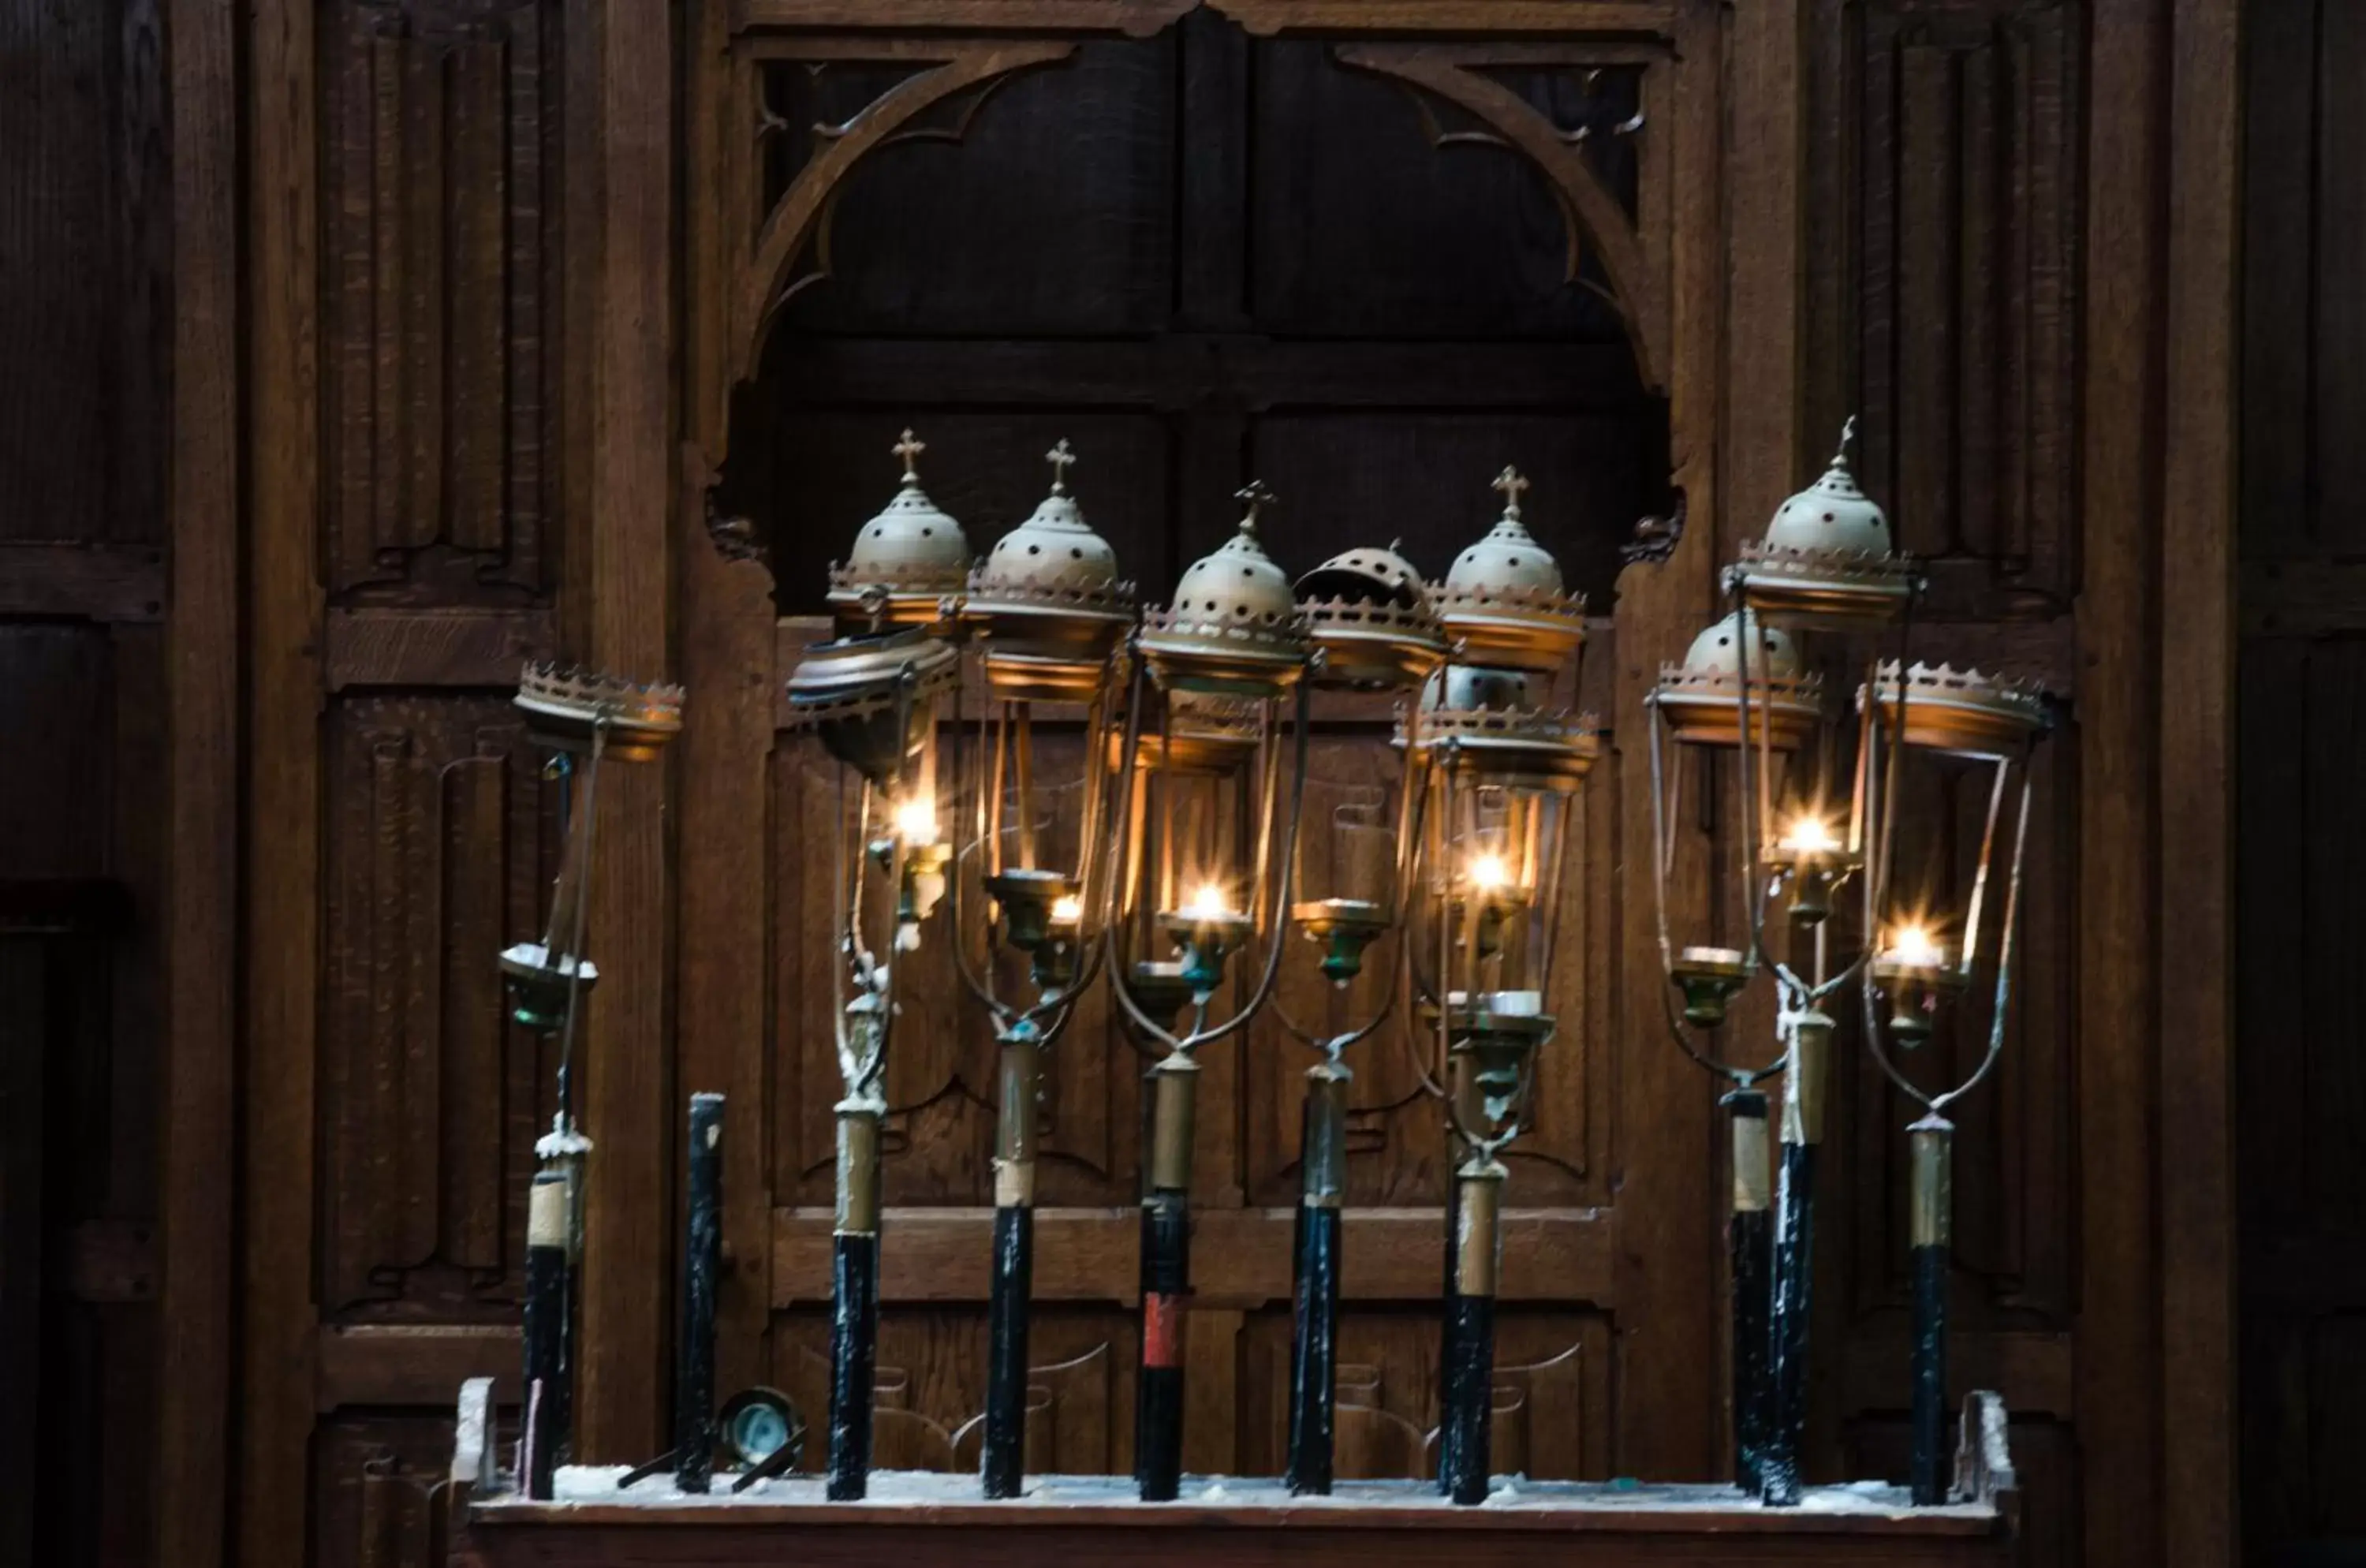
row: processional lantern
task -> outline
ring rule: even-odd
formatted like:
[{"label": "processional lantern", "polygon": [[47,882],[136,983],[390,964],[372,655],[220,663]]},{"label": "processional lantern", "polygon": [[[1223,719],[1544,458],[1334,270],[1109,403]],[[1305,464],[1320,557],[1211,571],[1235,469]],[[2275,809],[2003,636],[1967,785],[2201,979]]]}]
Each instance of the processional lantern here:
[{"label": "processional lantern", "polygon": [[[793,726],[813,731],[840,768],[840,807],[833,870],[833,1018],[843,1092],[836,1106],[837,1156],[828,1495],[834,1499],[860,1498],[868,1488],[878,1298],[881,1134],[886,1111],[884,1076],[896,1010],[899,954],[918,948],[926,922],[947,890],[951,858],[937,757],[940,711],[956,685],[960,655],[945,636],[943,582],[949,551],[966,552],[958,529],[921,492],[913,462],[921,447],[907,433],[897,449],[907,465],[905,483],[886,511],[863,530],[853,562],[865,575],[834,571],[831,592],[840,614],[839,637],[809,649],[786,682]],[[923,619],[923,601],[941,608]]]},{"label": "processional lantern", "polygon": [[[1138,636],[1117,769],[1125,795],[1123,850],[1108,942],[1110,976],[1118,1002],[1140,1034],[1166,1048],[1147,1075],[1151,1107],[1141,1223],[1142,1336],[1136,1399],[1136,1479],[1144,1500],[1172,1500],[1179,1486],[1183,1415],[1183,1319],[1189,1286],[1189,1204],[1199,1050],[1241,1031],[1270,998],[1285,936],[1306,761],[1309,641],[1289,580],[1259,543],[1259,513],[1274,498],[1256,482],[1239,493],[1245,511],[1234,536],[1184,571],[1169,604],[1145,612]],[[1245,953],[1249,961],[1223,1003],[1231,959]]]},{"label": "processional lantern", "polygon": [[573,1052],[582,1007],[599,975],[586,950],[600,771],[604,761],[642,761],[656,759],[682,725],[683,693],[678,685],[642,685],[610,674],[534,662],[525,666],[513,704],[525,718],[528,741],[549,754],[543,776],[558,784],[562,841],[560,864],[541,940],[513,944],[499,955],[513,1019],[558,1048],[553,1127],[535,1145],[540,1168],[529,1193],[524,1344],[525,1396],[519,1469],[530,1496],[549,1496],[553,1472],[570,1440],[573,1372],[578,1363],[575,1311],[582,1254],[584,1163],[593,1145],[576,1121]]},{"label": "processional lantern", "polygon": [[[1277,999],[1272,1011],[1286,1031],[1319,1054],[1307,1074],[1301,1145],[1301,1196],[1295,1231],[1294,1302],[1287,1484],[1294,1494],[1327,1494],[1332,1486],[1335,1457],[1336,1347],[1350,1072],[1344,1055],[1389,1021],[1399,991],[1406,948],[1401,940],[1376,1005],[1326,1031],[1308,1028]],[[1371,945],[1399,927],[1407,908],[1422,796],[1423,753],[1406,746],[1400,779],[1375,800],[1343,805],[1326,824],[1302,825],[1291,921],[1310,942],[1320,975],[1346,1000]],[[1324,562],[1297,581],[1298,610],[1313,649],[1307,681],[1317,689],[1396,694],[1399,711],[1447,657],[1448,642],[1428,586],[1394,546],[1349,550]]]},{"label": "processional lantern", "polygon": [[[1806,1387],[1815,1152],[1821,1136],[1836,993],[1856,985],[1871,1019],[1877,996],[1889,998],[1898,1039],[1925,1036],[1937,998],[1961,987],[1965,961],[1944,948],[1934,915],[1892,909],[1893,849],[1900,812],[1927,796],[1900,763],[1918,750],[1995,757],[2000,731],[2025,738],[2037,699],[1979,677],[1959,678],[1951,713],[1922,713],[1949,678],[1902,661],[1921,574],[1894,546],[1886,516],[1857,485],[1846,458],[1853,422],[1825,474],[1778,509],[1763,540],[1747,544],[1724,577],[1729,613],[1697,637],[1682,663],[1666,667],[1650,698],[1655,908],[1671,1035],[1696,1060],[1730,1084],[1733,1392],[1736,1482],[1775,1506],[1797,1502]],[[1680,946],[1670,931],[1667,889],[1688,774],[1701,778],[1712,810],[1735,831],[1737,860],[1726,924]],[[1778,1034],[1773,1054],[1752,1060],[1730,1061],[1698,1037],[1724,1024],[1733,1001],[1763,975],[1774,978]],[[1832,701],[1812,645],[1854,637],[1870,647],[1853,705]],[[1779,1179],[1769,1216],[1767,1100],[1754,1085],[1779,1070],[1784,1077]],[[1968,919],[1976,929],[2006,777],[2000,767]],[[1862,895],[1862,919],[1850,930],[1839,897],[1852,884]],[[1885,661],[1877,646],[1888,633],[1899,652]]]},{"label": "processional lantern", "polygon": [[1571,714],[1554,694],[1557,678],[1574,680],[1584,628],[1583,599],[1565,592],[1558,566],[1520,520],[1525,479],[1509,468],[1494,481],[1506,502],[1496,526],[1458,558],[1437,600],[1453,660],[1427,679],[1421,702],[1402,723],[1399,739],[1416,764],[1422,795],[1415,852],[1420,903],[1408,930],[1412,976],[1447,1068],[1446,1102],[1458,1157],[1450,1199],[1441,1366],[1438,1485],[1457,1504],[1477,1504],[1487,1495],[1502,1190],[1509,1174],[1500,1156],[1518,1133],[1534,1090],[1538,1055],[1557,1029],[1550,998],[1575,795],[1599,751],[1595,725]]},{"label": "processional lantern", "polygon": [[[1122,694],[1121,648],[1134,615],[1133,585],[1121,579],[1114,549],[1089,526],[1065,479],[1075,459],[1065,439],[1045,455],[1053,470],[1050,491],[1031,517],[1000,540],[970,576],[957,626],[971,645],[982,691],[963,702],[957,825],[966,823],[952,874],[952,942],[965,984],[994,1021],[999,1050],[999,1113],[994,1162],[996,1214],[990,1303],[988,1380],[982,1464],[986,1496],[1017,1496],[1023,1479],[1037,1122],[1045,1053],[1051,1051],[1096,977],[1114,881],[1109,818],[1116,768],[1110,725]],[[1082,705],[1083,746],[1067,768],[1049,767],[1036,731],[1049,710]],[[993,961],[997,948],[1025,958],[1028,992],[1007,996]],[[1060,813],[1058,802],[1075,796],[1074,814]],[[963,898],[974,878],[984,897]]]}]

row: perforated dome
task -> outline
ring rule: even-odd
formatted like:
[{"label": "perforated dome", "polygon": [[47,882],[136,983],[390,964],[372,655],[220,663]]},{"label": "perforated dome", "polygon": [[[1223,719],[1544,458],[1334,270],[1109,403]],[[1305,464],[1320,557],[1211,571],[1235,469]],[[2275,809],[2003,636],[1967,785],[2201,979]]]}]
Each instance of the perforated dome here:
[{"label": "perforated dome", "polygon": [[1538,542],[1524,525],[1519,498],[1530,483],[1509,466],[1493,480],[1493,487],[1504,493],[1506,501],[1498,521],[1487,534],[1459,554],[1445,580],[1447,589],[1457,595],[1504,594],[1560,594],[1565,586],[1557,560]]},{"label": "perforated dome", "polygon": [[1417,570],[1398,551],[1396,540],[1385,548],[1366,547],[1340,553],[1300,577],[1296,592],[1301,600],[1335,599],[1347,603],[1364,601],[1414,609],[1427,598],[1427,587]]},{"label": "perforated dome", "polygon": [[1742,649],[1738,644],[1744,624],[1759,632],[1758,643],[1750,660],[1749,675],[1753,683],[1767,678],[1781,680],[1794,679],[1801,673],[1800,658],[1790,636],[1779,627],[1760,625],[1757,615],[1737,610],[1699,632],[1688,649],[1682,667],[1688,672],[1707,675],[1740,675]]},{"label": "perforated dome", "polygon": [[1816,483],[1783,502],[1771,520],[1763,545],[1769,551],[1821,552],[1887,556],[1893,550],[1892,536],[1883,510],[1862,491],[1853,476],[1846,452],[1853,433],[1853,419],[1844,428],[1841,446]]},{"label": "perforated dome", "polygon": [[1170,609],[1178,627],[1192,623],[1218,629],[1239,627],[1271,631],[1289,628],[1295,616],[1296,602],[1290,582],[1280,567],[1267,555],[1257,537],[1254,504],[1234,535],[1213,552],[1193,563],[1179,580]]},{"label": "perforated dome", "polygon": [[978,591],[989,594],[998,586],[1048,587],[1097,585],[1116,581],[1118,561],[1111,546],[1092,529],[1065,482],[1065,470],[1076,460],[1065,439],[1046,455],[1055,472],[1051,489],[1031,516],[997,541],[977,569]]},{"label": "perforated dome", "polygon": [[1258,510],[1273,499],[1261,484],[1253,483],[1238,493],[1245,508],[1235,535],[1184,571],[1170,605],[1146,613],[1140,645],[1155,673],[1169,684],[1200,682],[1248,694],[1268,694],[1298,678],[1308,656],[1308,637],[1287,576],[1265,551],[1257,536]]},{"label": "perforated dome", "polygon": [[940,617],[940,601],[960,592],[971,567],[970,547],[961,525],[925,493],[917,472],[917,457],[926,447],[908,428],[892,451],[904,461],[903,483],[890,502],[859,531],[847,561],[832,570],[828,601],[842,615],[877,615],[896,622],[934,621]]}]

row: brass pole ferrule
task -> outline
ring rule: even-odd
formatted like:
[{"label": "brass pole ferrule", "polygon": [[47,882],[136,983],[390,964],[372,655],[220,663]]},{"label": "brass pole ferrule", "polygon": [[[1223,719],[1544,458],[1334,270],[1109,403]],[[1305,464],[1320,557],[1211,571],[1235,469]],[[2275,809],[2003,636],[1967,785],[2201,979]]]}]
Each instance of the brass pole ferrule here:
[{"label": "brass pole ferrule", "polygon": [[1455,1278],[1457,1293],[1470,1297],[1493,1297],[1497,1289],[1500,1251],[1500,1198],[1507,1169],[1497,1161],[1474,1159],[1457,1171],[1455,1185]]},{"label": "brass pole ferrule", "polygon": [[1032,1207],[1034,1194],[1036,1125],[1042,1078],[1042,1046],[1039,1039],[1031,1032],[1004,1038],[1000,1046],[999,1108],[995,1160],[995,1200],[997,1207]]},{"label": "brass pole ferrule", "polygon": [[1308,1070],[1301,1202],[1307,1208],[1335,1209],[1341,1206],[1345,1181],[1347,1086],[1352,1074],[1342,1063],[1325,1060]]},{"label": "brass pole ferrule", "polygon": [[1915,1247],[1949,1246],[1952,1236],[1952,1123],[1934,1112],[1912,1124],[1910,1130],[1910,1245]]},{"label": "brass pole ferrule", "polygon": [[838,1138],[836,1233],[840,1235],[867,1235],[877,1233],[879,1221],[879,1150],[883,1108],[877,1101],[848,1100],[836,1105]]},{"label": "brass pole ferrule", "polygon": [[1734,1213],[1760,1213],[1771,1208],[1772,1189],[1766,1097],[1756,1089],[1736,1090],[1725,1099],[1729,1111],[1732,1169],[1731,1208]]},{"label": "brass pole ferrule", "polygon": [[1164,1058],[1152,1071],[1154,1100],[1150,1184],[1153,1191],[1189,1192],[1195,1130],[1195,1093],[1199,1065],[1189,1056],[1177,1052]]},{"label": "brass pole ferrule", "polygon": [[1792,1015],[1793,1043],[1786,1079],[1781,1136],[1785,1144],[1818,1144],[1821,1138],[1833,1021],[1822,1012],[1810,1010]]},{"label": "brass pole ferrule", "polygon": [[526,1240],[528,1247],[567,1247],[569,1241],[569,1182],[564,1171],[545,1171],[531,1185]]}]

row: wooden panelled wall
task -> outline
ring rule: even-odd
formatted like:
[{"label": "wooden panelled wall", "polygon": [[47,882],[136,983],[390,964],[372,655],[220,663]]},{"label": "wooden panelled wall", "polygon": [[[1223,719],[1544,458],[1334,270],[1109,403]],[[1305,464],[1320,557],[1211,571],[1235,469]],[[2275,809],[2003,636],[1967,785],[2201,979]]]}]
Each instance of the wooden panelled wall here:
[{"label": "wooden panelled wall", "polygon": [[[1657,1033],[1637,697],[1711,611],[1713,568],[1826,454],[1843,415],[1907,544],[1935,558],[1926,648],[2045,676],[2073,697],[2033,833],[2027,976],[2007,1069],[1964,1118],[1957,1372],[2015,1410],[2039,1563],[2225,1561],[2233,1539],[2228,914],[2236,0],[263,0],[0,6],[0,735],[11,778],[0,880],[95,887],[119,919],[1,939],[8,1129],[46,1122],[49,1153],[0,1155],[0,1313],[30,1314],[113,1393],[70,1401],[75,1447],[36,1519],[56,1560],[424,1564],[460,1379],[513,1376],[520,1200],[549,1066],[502,1020],[490,960],[530,929],[552,868],[551,804],[504,700],[520,658],[546,652],[688,681],[694,716],[666,767],[609,775],[586,1115],[597,1141],[582,1441],[598,1458],[656,1445],[677,1186],[677,1107],[692,1089],[733,1094],[722,1374],[817,1399],[819,1143],[831,1081],[807,976],[811,758],[777,734],[777,683],[817,570],[884,494],[883,431],[926,414],[939,496],[982,544],[1035,493],[1031,453],[1065,432],[1087,451],[1079,483],[1153,594],[1219,536],[1251,467],[1289,491],[1276,548],[1301,569],[1350,537],[1402,532],[1434,570],[1484,521],[1484,478],[1507,457],[1602,618],[1588,694],[1611,725],[1544,1124],[1517,1172],[1504,1450],[1540,1473],[1709,1474],[1722,1429],[1713,1089]],[[977,1020],[928,1010],[898,1065],[882,1442],[891,1461],[965,1465],[979,1400],[981,1046]],[[1211,1066],[1194,1465],[1272,1469],[1295,1064],[1258,1039]],[[1039,1462],[1123,1464],[1132,1353],[1132,1073],[1098,1031],[1063,1054]],[[1815,1464],[1826,1475],[1899,1468],[1905,1379],[1896,1098],[1869,1072],[1842,1076],[1822,1235]],[[1419,1464],[1430,1399],[1436,1134],[1405,1073],[1376,1057],[1351,1237],[1353,1462],[1376,1473]],[[2339,554],[2329,482],[2253,479],[2247,549]],[[2248,695],[2339,702],[2339,648],[2277,626],[2246,654]],[[2275,1309],[2326,1318],[2285,1382],[2346,1365],[2340,1303],[2311,1264]],[[2263,5],[2279,46],[2339,59],[2336,3]],[[1326,125],[1390,162],[1386,178],[1340,182],[1320,163]],[[1619,570],[1639,514],[1683,511],[1673,553]],[[2339,234],[2340,189],[2251,180]],[[1368,732],[1334,732],[1321,777],[1349,788]],[[2308,407],[2340,409],[2338,359],[2320,355]],[[2340,755],[2320,717],[2310,761],[2330,786]]]}]

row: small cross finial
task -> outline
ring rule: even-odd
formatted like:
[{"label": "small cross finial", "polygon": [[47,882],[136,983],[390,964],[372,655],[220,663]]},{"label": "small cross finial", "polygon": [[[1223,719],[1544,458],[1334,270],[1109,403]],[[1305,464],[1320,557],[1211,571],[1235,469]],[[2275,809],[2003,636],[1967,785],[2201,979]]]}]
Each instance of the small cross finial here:
[{"label": "small cross finial", "polygon": [[916,437],[914,431],[907,426],[902,432],[900,441],[890,450],[903,460],[905,469],[904,478],[910,481],[916,481],[918,477],[916,465],[918,457],[926,450],[926,444]]},{"label": "small cross finial", "polygon": [[1530,481],[1519,473],[1515,467],[1507,465],[1492,483],[1492,487],[1505,496],[1504,515],[1516,520],[1520,515],[1520,496],[1530,485]]},{"label": "small cross finial", "polygon": [[1053,475],[1052,492],[1055,494],[1065,493],[1065,472],[1076,460],[1067,439],[1063,436],[1045,456],[1045,459],[1053,466]]},{"label": "small cross finial", "polygon": [[1234,493],[1234,499],[1243,504],[1245,512],[1240,524],[1241,530],[1252,534],[1256,531],[1260,507],[1278,504],[1278,498],[1261,480],[1253,479]]}]

